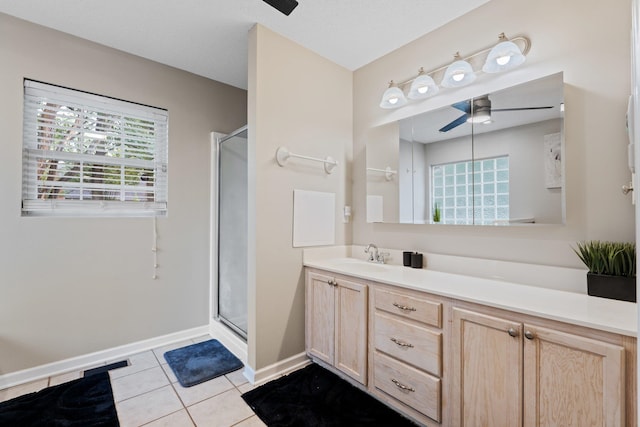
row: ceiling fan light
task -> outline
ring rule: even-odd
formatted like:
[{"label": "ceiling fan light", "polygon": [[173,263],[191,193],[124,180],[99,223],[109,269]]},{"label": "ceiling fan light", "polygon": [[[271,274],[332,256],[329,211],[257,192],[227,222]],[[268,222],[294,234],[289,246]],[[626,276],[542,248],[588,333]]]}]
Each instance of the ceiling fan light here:
[{"label": "ceiling fan light", "polygon": [[491,117],[490,110],[479,110],[475,112],[474,113],[474,114],[469,116],[467,119],[467,123],[485,123],[491,120]]},{"label": "ceiling fan light", "polygon": [[462,60],[454,61],[446,70],[441,85],[446,88],[461,87],[470,84],[476,79],[476,75],[473,70],[469,62]]},{"label": "ceiling fan light", "polygon": [[416,77],[412,83],[408,94],[408,98],[413,99],[421,99],[429,97],[435,95],[439,89],[432,77],[425,74],[421,74]]},{"label": "ceiling fan light", "polygon": [[391,80],[388,90],[387,88],[383,95],[380,103],[380,107],[384,109],[391,109],[398,108],[406,104],[407,100],[402,90],[396,85]]},{"label": "ceiling fan light", "polygon": [[482,70],[487,73],[497,73],[512,69],[520,65],[525,62],[525,57],[519,47],[513,42],[505,39],[492,48],[488,55]]}]

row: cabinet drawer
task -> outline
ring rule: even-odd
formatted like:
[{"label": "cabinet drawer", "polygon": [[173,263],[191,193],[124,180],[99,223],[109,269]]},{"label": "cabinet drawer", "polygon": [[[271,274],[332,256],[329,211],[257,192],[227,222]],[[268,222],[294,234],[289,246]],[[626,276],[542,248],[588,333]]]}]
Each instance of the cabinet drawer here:
[{"label": "cabinet drawer", "polygon": [[442,333],[432,331],[390,316],[380,312],[376,312],[374,318],[375,348],[394,357],[438,376],[441,376],[441,361]]},{"label": "cabinet drawer", "polygon": [[394,360],[376,351],[374,357],[374,383],[376,388],[434,420],[441,422],[441,380],[402,363]]},{"label": "cabinet drawer", "polygon": [[412,297],[380,289],[376,289],[375,294],[375,308],[382,310],[404,317],[408,318],[433,326],[441,328],[441,321],[442,303],[431,301],[425,299]]}]

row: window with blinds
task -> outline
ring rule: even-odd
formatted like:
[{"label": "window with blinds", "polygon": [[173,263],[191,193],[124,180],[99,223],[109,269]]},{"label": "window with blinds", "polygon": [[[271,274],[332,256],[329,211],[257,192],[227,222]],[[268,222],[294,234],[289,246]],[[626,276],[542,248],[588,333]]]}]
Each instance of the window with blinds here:
[{"label": "window with blinds", "polygon": [[22,215],[69,216],[164,216],[167,212],[168,114],[165,110],[25,79],[24,83]]}]

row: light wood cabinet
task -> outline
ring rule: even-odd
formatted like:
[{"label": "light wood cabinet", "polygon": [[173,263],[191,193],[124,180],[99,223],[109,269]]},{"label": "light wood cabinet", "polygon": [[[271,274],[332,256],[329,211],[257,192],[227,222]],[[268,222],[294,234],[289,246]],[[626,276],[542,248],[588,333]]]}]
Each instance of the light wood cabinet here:
[{"label": "light wood cabinet", "polygon": [[307,270],[306,283],[306,351],[309,356],[333,366],[340,371],[362,384],[366,386],[367,372],[367,285],[356,281],[330,275],[317,273]]},{"label": "light wood cabinet", "polygon": [[452,425],[461,426],[575,426],[625,426],[625,347],[529,323],[523,323],[505,316],[482,313],[454,307],[452,335],[453,378],[452,393]]},{"label": "light wood cabinet", "polygon": [[416,420],[426,425],[438,425],[442,420],[443,330],[441,329],[443,302],[420,293],[399,289],[393,289],[377,284],[373,286],[370,316],[370,335],[371,339],[370,358],[372,366],[370,390],[380,399]]},{"label": "light wood cabinet", "polygon": [[636,338],[445,297],[392,285],[370,282],[309,268],[306,272],[306,352],[313,359],[336,372],[421,425],[432,427],[465,426],[517,427],[560,426],[635,426],[637,418],[637,361]]},{"label": "light wood cabinet", "polygon": [[524,324],[524,426],[585,426],[589,425],[606,426],[625,426],[624,396],[625,390],[625,348],[580,336],[564,333],[550,329]]}]

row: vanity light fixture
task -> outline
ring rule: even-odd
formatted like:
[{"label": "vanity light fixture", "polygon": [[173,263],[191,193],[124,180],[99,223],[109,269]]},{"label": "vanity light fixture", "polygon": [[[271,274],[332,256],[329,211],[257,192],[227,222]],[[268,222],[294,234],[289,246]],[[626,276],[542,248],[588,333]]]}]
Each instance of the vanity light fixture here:
[{"label": "vanity light fixture", "polygon": [[434,95],[440,90],[431,76],[425,74],[424,69],[421,67],[419,70],[418,76],[414,79],[412,83],[408,94],[408,98],[413,99],[421,99],[429,97]]},{"label": "vanity light fixture", "polygon": [[495,73],[510,70],[524,63],[526,59],[521,50],[515,43],[507,39],[504,33],[500,33],[499,38],[500,42],[492,48],[487,57],[484,65],[482,69],[484,73]]},{"label": "vanity light fixture", "polygon": [[406,104],[407,100],[403,92],[393,81],[390,81],[388,89],[384,93],[380,105],[381,108],[388,109],[397,108]]},{"label": "vanity light fixture", "polygon": [[[477,78],[477,72],[496,73],[510,70],[524,63],[531,46],[531,41],[526,37],[520,35],[509,40],[504,33],[500,33],[498,43],[494,46],[474,53],[464,58],[460,57],[459,53],[455,53],[454,62],[427,72],[421,67],[417,76],[396,84],[393,80],[389,83],[389,87],[384,93],[379,107],[386,109],[398,108],[407,104],[407,97],[412,100],[423,99],[436,94],[440,88],[434,81],[441,76],[440,86],[444,88],[455,88],[465,86],[473,82]],[[474,70],[472,64],[484,63],[482,70]],[[406,98],[402,89],[411,84]],[[482,117],[483,113],[477,117]],[[490,119],[485,117],[485,121]]]},{"label": "vanity light fixture", "polygon": [[441,84],[443,87],[448,88],[460,87],[465,86],[471,83],[476,79],[476,75],[470,63],[466,60],[462,60],[458,52],[454,55],[455,61],[447,67],[443,78]]}]

